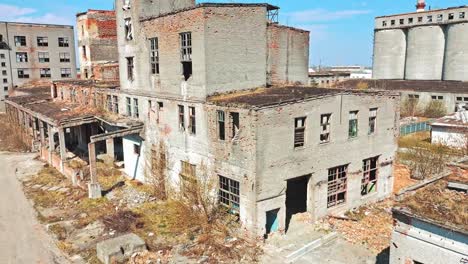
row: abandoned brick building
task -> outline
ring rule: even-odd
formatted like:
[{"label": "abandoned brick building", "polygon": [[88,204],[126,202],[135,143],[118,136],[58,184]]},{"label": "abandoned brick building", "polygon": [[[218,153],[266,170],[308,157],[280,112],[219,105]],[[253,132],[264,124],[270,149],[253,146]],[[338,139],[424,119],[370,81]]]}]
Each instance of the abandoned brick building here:
[{"label": "abandoned brick building", "polygon": [[117,44],[117,32],[115,11],[103,10],[87,10],[89,11],[77,14],[78,43],[80,58],[80,71],[82,79],[93,79],[114,81],[119,79],[118,57]]},{"label": "abandoned brick building", "polygon": [[[70,164],[68,154],[78,148],[90,174],[90,196],[99,198],[100,190],[96,180],[95,163],[96,155],[107,153],[115,159],[123,161],[126,176],[147,182],[155,166],[163,166],[165,183],[175,186],[208,174],[219,181],[219,202],[236,212],[247,229],[259,235],[286,229],[293,214],[309,211],[315,219],[387,197],[391,194],[393,183],[393,164],[398,133],[399,95],[388,91],[352,91],[304,87],[308,80],[309,31],[278,25],[277,20],[279,8],[268,4],[231,4],[211,3],[195,4],[194,0],[176,1],[116,0],[116,7],[120,84],[89,80],[59,81],[52,85],[49,99],[41,99],[38,95],[24,104],[20,97],[7,100],[9,115],[26,127],[34,127],[38,138],[43,138],[40,119],[47,122],[52,132],[57,132],[54,140],[40,140],[43,151],[64,149],[61,153],[62,170]],[[78,180],[87,178],[85,172],[75,173]],[[53,106],[53,110],[42,110]]]}]

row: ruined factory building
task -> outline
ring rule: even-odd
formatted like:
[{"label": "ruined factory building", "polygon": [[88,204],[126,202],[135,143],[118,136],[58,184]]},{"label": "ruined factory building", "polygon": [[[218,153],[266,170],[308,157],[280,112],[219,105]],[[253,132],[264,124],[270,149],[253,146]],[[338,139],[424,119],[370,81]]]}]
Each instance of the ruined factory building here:
[{"label": "ruined factory building", "polygon": [[393,210],[394,226],[390,248],[390,264],[421,263],[466,263],[468,259],[467,245],[468,241],[468,228],[467,215],[468,201],[466,197],[468,189],[468,178],[466,174],[462,175],[454,174],[436,181],[418,190],[412,191],[404,195]]}]

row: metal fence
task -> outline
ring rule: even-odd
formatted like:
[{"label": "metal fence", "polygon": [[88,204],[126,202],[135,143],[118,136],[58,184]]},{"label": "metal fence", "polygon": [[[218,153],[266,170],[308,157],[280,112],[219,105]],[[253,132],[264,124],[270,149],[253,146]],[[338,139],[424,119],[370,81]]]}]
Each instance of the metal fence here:
[{"label": "metal fence", "polygon": [[403,136],[418,132],[423,131],[429,131],[431,130],[431,126],[428,124],[432,121],[426,121],[424,122],[414,123],[403,125],[400,128],[400,136]]}]

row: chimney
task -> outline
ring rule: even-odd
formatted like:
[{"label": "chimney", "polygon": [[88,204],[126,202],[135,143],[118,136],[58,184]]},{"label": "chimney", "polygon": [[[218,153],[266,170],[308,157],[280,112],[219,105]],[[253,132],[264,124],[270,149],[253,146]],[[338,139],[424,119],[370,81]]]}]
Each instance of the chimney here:
[{"label": "chimney", "polygon": [[424,12],[425,10],[426,5],[425,0],[418,0],[416,5],[417,11],[418,12]]}]

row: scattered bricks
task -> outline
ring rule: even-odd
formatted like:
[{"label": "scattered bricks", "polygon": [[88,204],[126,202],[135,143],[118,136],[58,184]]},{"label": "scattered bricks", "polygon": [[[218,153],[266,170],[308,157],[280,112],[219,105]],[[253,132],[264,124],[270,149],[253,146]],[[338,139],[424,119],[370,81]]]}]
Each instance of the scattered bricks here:
[{"label": "scattered bricks", "polygon": [[98,259],[102,261],[104,264],[108,264],[118,262],[122,262],[131,257],[134,253],[146,250],[146,245],[144,241],[139,237],[135,234],[132,233],[98,243],[96,247]]}]

